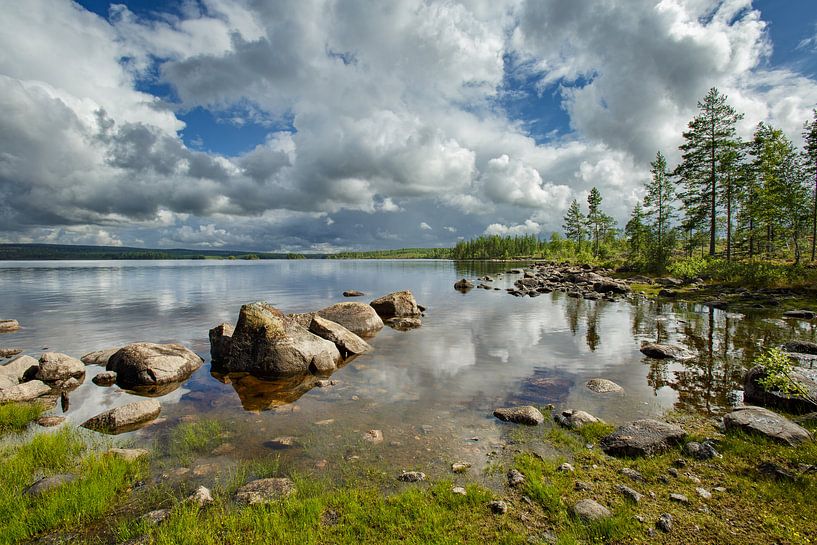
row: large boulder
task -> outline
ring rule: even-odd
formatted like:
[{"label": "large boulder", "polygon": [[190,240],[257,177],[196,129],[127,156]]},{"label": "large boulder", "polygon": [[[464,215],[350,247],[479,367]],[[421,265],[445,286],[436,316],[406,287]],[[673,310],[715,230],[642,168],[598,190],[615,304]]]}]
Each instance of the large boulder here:
[{"label": "large boulder", "polygon": [[79,379],[84,378],[85,372],[85,364],[79,360],[65,354],[53,352],[47,352],[41,355],[39,362],[39,367],[35,377],[37,379],[46,382],[50,382],[65,381],[71,378]]},{"label": "large boulder", "polygon": [[232,342],[232,336],[234,332],[234,327],[229,323],[224,322],[209,330],[209,335],[211,360],[216,363],[221,362],[229,358]]},{"label": "large boulder", "polygon": [[225,372],[246,372],[259,376],[271,377],[313,373],[325,373],[333,371],[341,361],[341,356],[335,344],[317,336],[264,301],[242,305],[237,325],[234,331],[229,359],[221,366]]},{"label": "large boulder", "polygon": [[117,373],[116,385],[128,389],[167,385],[181,382],[185,380],[202,365],[203,361],[199,356],[182,345],[177,344],[133,343],[122,348],[109,358],[106,369]]},{"label": "large boulder", "polygon": [[103,433],[116,434],[134,430],[157,418],[161,411],[160,403],[152,399],[145,400],[131,403],[105,411],[83,423],[82,427]]},{"label": "large boulder", "polygon": [[374,300],[370,304],[381,318],[402,317],[413,317],[420,316],[421,312],[411,291],[406,290],[388,294]]},{"label": "large boulder", "polygon": [[[357,335],[364,336],[372,336],[382,329],[384,325],[382,320],[371,306],[358,302],[341,302],[319,310],[316,314],[324,319],[329,320],[338,324]],[[307,323],[306,327],[311,326],[311,320]]]},{"label": "large boulder", "polygon": [[811,435],[807,430],[778,414],[761,407],[747,406],[738,408],[724,416],[723,422],[726,431],[736,431],[763,436],[777,442],[793,446],[812,439]]},{"label": "large boulder", "polygon": [[4,388],[0,388],[0,403],[21,402],[29,402],[49,393],[52,388],[43,382],[38,380],[33,380],[21,384],[13,385]]},{"label": "large boulder", "polygon": [[631,422],[619,427],[611,434],[601,439],[600,444],[605,453],[614,456],[623,456],[630,457],[655,455],[666,451],[682,442],[686,436],[684,430],[678,426],[650,419],[644,419]]},{"label": "large boulder", "polygon": [[22,355],[10,361],[4,365],[0,365],[0,379],[6,377],[14,381],[14,384],[22,382],[35,376],[39,368],[39,362],[31,356],[26,355]]},{"label": "large boulder", "polygon": [[338,349],[342,357],[346,358],[353,355],[362,354],[371,351],[372,347],[360,337],[340,324],[321,317],[320,315],[315,315],[310,324],[309,330],[320,337],[334,343]]},{"label": "large boulder", "polygon": [[744,381],[744,402],[765,407],[771,407],[795,414],[803,414],[817,411],[817,403],[813,400],[817,399],[817,369],[793,368],[789,375],[790,379],[794,381],[802,388],[803,392],[799,393],[786,394],[775,390],[768,391],[760,385],[759,381],[766,377],[766,370],[761,366],[756,366],[747,372]]}]

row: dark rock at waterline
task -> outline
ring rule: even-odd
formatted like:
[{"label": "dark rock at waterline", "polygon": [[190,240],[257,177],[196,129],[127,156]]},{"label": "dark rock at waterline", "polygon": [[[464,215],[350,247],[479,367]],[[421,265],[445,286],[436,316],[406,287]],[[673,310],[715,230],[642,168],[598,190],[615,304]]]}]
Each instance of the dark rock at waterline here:
[{"label": "dark rock at waterline", "polygon": [[77,479],[76,475],[70,474],[58,474],[42,478],[31,485],[24,491],[25,495],[36,497],[40,496],[65,484],[72,482]]},{"label": "dark rock at waterline", "polygon": [[686,432],[678,426],[667,423],[649,419],[632,421],[620,427],[611,434],[601,439],[600,444],[605,453],[614,456],[625,456],[630,457],[655,455],[666,451],[682,442],[686,436]]},{"label": "dark rock at waterline", "polygon": [[785,343],[782,347],[783,351],[802,354],[817,355],[817,343],[806,341],[800,341],[796,340]]},{"label": "dark rock at waterline", "polygon": [[796,383],[803,391],[798,393],[782,393],[778,391],[769,391],[760,385],[760,380],[766,377],[766,370],[761,366],[756,366],[747,372],[744,379],[744,402],[765,407],[771,407],[795,414],[804,414],[817,411],[817,374],[817,370],[798,367],[793,368],[789,373],[790,379]]},{"label": "dark rock at waterline", "polygon": [[661,278],[657,278],[654,283],[664,286],[672,286],[677,287],[683,285],[683,281],[679,279],[672,277],[665,277]]},{"label": "dark rock at waterline", "polygon": [[179,383],[185,380],[202,365],[203,361],[199,356],[182,345],[177,344],[133,343],[122,348],[109,358],[106,369],[117,373],[116,384],[123,388],[130,389],[148,386],[160,386]]},{"label": "dark rock at waterline", "polygon": [[725,430],[730,431],[735,430],[750,434],[760,435],[777,442],[793,446],[812,439],[811,434],[805,429],[780,415],[762,407],[747,406],[738,408],[724,416],[723,422]]},{"label": "dark rock at waterline", "polygon": [[664,288],[666,289],[662,289],[658,292],[658,296],[661,297],[669,298],[673,298],[677,297],[678,293],[674,290],[668,289]]},{"label": "dark rock at waterline", "polygon": [[13,319],[0,319],[0,333],[17,331],[20,327],[18,321]]},{"label": "dark rock at waterline", "polygon": [[231,323],[224,322],[209,330],[208,335],[210,343],[210,347],[211,360],[217,364],[229,358],[232,342],[232,336],[234,332],[234,328]]},{"label": "dark rock at waterline", "polygon": [[157,418],[161,411],[161,406],[159,402],[151,399],[130,403],[105,411],[83,423],[82,427],[103,433],[118,434],[137,429]]},{"label": "dark rock at waterline", "polygon": [[106,366],[111,356],[120,350],[121,347],[110,348],[91,352],[82,356],[80,360],[87,365],[97,365]]},{"label": "dark rock at waterline", "polygon": [[460,291],[467,291],[474,288],[474,284],[465,278],[463,278],[454,283],[454,289]]},{"label": "dark rock at waterline", "polygon": [[808,310],[801,310],[793,310],[787,311],[783,313],[783,317],[788,318],[801,319],[810,320],[814,319],[817,315],[814,311]]},{"label": "dark rock at waterline", "polygon": [[538,409],[532,406],[520,406],[522,407],[504,408],[498,408],[493,411],[494,416],[503,421],[534,426],[544,422],[544,417]]},{"label": "dark rock at waterline", "polygon": [[[356,335],[368,337],[375,335],[384,325],[381,318],[375,310],[371,306],[364,303],[354,302],[340,302],[320,310],[316,314],[323,318],[339,324]],[[309,327],[310,320],[305,327]]]},{"label": "dark rock at waterline", "polygon": [[358,297],[365,296],[365,293],[357,290],[347,290],[341,294],[345,297]]},{"label": "dark rock at waterline", "polygon": [[680,360],[689,358],[689,353],[683,348],[678,346],[656,343],[644,343],[640,349],[641,353],[651,358],[658,359],[678,359]]},{"label": "dark rock at waterline", "polygon": [[588,424],[603,422],[603,421],[584,411],[570,409],[557,414],[554,417],[555,421],[566,428],[573,429],[578,429]]},{"label": "dark rock at waterline", "polygon": [[418,328],[422,326],[422,319],[415,317],[396,317],[387,319],[383,322],[390,328],[400,331],[407,331]]},{"label": "dark rock at waterline", "polygon": [[624,283],[606,278],[604,278],[594,283],[593,287],[594,291],[601,293],[608,293],[625,294],[629,292],[630,288]]},{"label": "dark rock at waterline", "polygon": [[382,318],[402,317],[417,317],[422,314],[411,291],[406,290],[391,293],[378,298],[369,303]]},{"label": "dark rock at waterline", "polygon": [[114,371],[102,371],[93,377],[92,380],[93,383],[99,386],[110,386],[116,383],[117,375]]},{"label": "dark rock at waterline", "polygon": [[343,358],[368,352],[374,349],[369,344],[357,335],[341,325],[328,319],[322,318],[319,314],[313,317],[308,330],[324,339],[328,340],[334,343]]},{"label": "dark rock at waterline", "polygon": [[246,372],[260,376],[269,377],[296,375],[310,373],[327,373],[336,369],[341,360],[341,356],[335,344],[312,333],[292,319],[287,317],[268,303],[261,302],[242,305],[237,325],[232,337],[230,356],[218,366],[225,372]]},{"label": "dark rock at waterline", "polygon": [[22,348],[0,348],[0,358],[10,358],[19,354],[23,351]]},{"label": "dark rock at waterline", "polygon": [[39,360],[39,366],[35,378],[44,382],[50,382],[65,381],[71,378],[84,379],[85,371],[85,364],[79,360],[65,354],[53,352],[45,352]]}]

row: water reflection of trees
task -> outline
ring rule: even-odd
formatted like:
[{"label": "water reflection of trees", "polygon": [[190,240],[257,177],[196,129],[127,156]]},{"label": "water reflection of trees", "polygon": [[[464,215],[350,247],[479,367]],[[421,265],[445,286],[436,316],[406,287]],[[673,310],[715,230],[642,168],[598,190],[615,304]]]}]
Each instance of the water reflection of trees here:
[{"label": "water reflection of trees", "polygon": [[[577,298],[567,297],[564,307],[565,317],[569,328],[574,335],[578,334],[580,324],[584,318],[585,326],[585,340],[589,349],[594,352],[601,343],[601,336],[599,330],[599,319],[606,301],[589,301],[582,298]],[[559,293],[554,293],[554,299],[557,299],[562,295]]]}]

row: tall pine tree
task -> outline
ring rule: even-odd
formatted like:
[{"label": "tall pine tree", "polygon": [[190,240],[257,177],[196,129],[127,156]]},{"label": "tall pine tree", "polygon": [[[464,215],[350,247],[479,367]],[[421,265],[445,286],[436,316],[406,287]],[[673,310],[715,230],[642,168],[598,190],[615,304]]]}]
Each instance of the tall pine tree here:
[{"label": "tall pine tree", "polygon": [[579,206],[578,202],[574,199],[571,203],[564,218],[563,230],[566,238],[575,242],[576,246],[576,252],[580,251],[580,247],[585,233],[585,218]]},{"label": "tall pine tree", "polygon": [[811,241],[811,261],[815,261],[815,248],[817,245],[817,108],[813,113],[813,121],[805,123],[803,134],[804,144],[804,162],[806,171],[814,182],[814,186],[812,196]]},{"label": "tall pine tree", "polygon": [[709,256],[715,256],[716,247],[719,179],[726,152],[735,146],[735,124],[744,116],[735,111],[727,102],[727,97],[713,87],[698,105],[699,113],[688,123],[688,131],[683,133],[684,142],[680,147],[682,154],[682,160],[676,172],[685,183],[685,191],[682,196],[687,214],[685,223],[688,228],[698,225],[704,218],[708,219],[709,243]]}]

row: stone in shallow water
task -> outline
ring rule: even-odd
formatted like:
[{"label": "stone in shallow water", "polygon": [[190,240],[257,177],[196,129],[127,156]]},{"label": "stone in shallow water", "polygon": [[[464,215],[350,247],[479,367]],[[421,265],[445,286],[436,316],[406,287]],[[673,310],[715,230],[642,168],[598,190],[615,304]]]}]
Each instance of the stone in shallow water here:
[{"label": "stone in shallow water", "polygon": [[411,291],[406,290],[387,294],[370,302],[371,307],[383,318],[400,317],[417,317],[422,314]]},{"label": "stone in shallow water", "polygon": [[157,400],[147,399],[142,401],[130,403],[101,413],[83,423],[81,427],[104,433],[116,434],[134,430],[157,418],[161,411],[161,405]]},{"label": "stone in shallow water", "polygon": [[572,429],[577,429],[582,427],[587,424],[603,422],[603,421],[584,411],[579,410],[569,409],[555,415],[554,418],[556,422],[565,427]]},{"label": "stone in shallow water", "polygon": [[0,389],[0,403],[19,402],[27,402],[32,401],[50,392],[51,388],[43,382],[38,380],[33,380],[27,382],[6,388]]},{"label": "stone in shallow water", "polygon": [[9,358],[19,354],[22,352],[22,348],[0,348],[0,358]]},{"label": "stone in shallow water", "polygon": [[348,290],[343,292],[343,296],[346,297],[356,297],[365,296],[365,293],[357,290]]},{"label": "stone in shallow water", "polygon": [[49,416],[43,416],[37,419],[36,422],[39,426],[46,427],[53,427],[57,426],[61,424],[65,421],[65,417],[56,415]]},{"label": "stone in shallow water", "polygon": [[803,393],[784,394],[778,391],[768,391],[760,385],[759,381],[766,377],[766,370],[761,366],[755,366],[747,372],[744,381],[744,401],[749,404],[772,407],[795,414],[803,414],[817,411],[817,403],[813,400],[817,399],[817,369],[808,369],[796,367],[790,371],[789,377],[802,389]]},{"label": "stone in shallow water", "polygon": [[100,365],[104,366],[107,365],[109,358],[122,348],[120,347],[110,348],[91,352],[82,356],[80,360],[87,365]]},{"label": "stone in shallow water", "polygon": [[65,354],[53,352],[47,352],[41,355],[39,362],[39,368],[35,378],[45,382],[64,381],[71,378],[80,378],[85,376],[85,365],[79,360]]},{"label": "stone in shallow water", "polygon": [[338,349],[342,357],[346,358],[353,355],[366,353],[373,350],[372,346],[357,335],[343,326],[330,320],[324,318],[315,314],[309,326],[309,331],[322,338],[330,341],[334,343]]},{"label": "stone in shallow water", "polygon": [[775,441],[793,446],[812,439],[811,434],[805,429],[782,416],[767,409],[760,407],[749,406],[739,408],[724,416],[723,422],[726,430],[731,431],[736,430],[751,434],[761,435]]},{"label": "stone in shallow water", "polygon": [[320,310],[315,314],[325,319],[337,323],[358,336],[372,336],[383,328],[383,321],[376,311],[368,304],[357,302],[341,302]]},{"label": "stone in shallow water", "polygon": [[529,425],[537,425],[544,422],[544,417],[538,409],[532,406],[520,406],[522,407],[504,408],[498,408],[493,412],[494,416],[504,421]]},{"label": "stone in shallow water", "polygon": [[180,382],[185,380],[203,364],[203,360],[196,354],[182,345],[177,344],[133,343],[122,348],[110,357],[106,366],[107,371],[117,372],[117,384],[121,387],[127,389],[144,386],[166,385]]},{"label": "stone in shallow water", "polygon": [[20,329],[20,326],[17,320],[11,319],[2,319],[0,322],[0,332],[11,332]]},{"label": "stone in shallow water", "polygon": [[680,443],[686,436],[684,430],[678,426],[650,419],[632,421],[620,427],[611,434],[601,439],[600,444],[605,453],[615,456],[648,456],[661,453]]},{"label": "stone in shallow water", "polygon": [[624,391],[621,386],[607,379],[599,378],[595,378],[586,382],[585,386],[592,391],[598,393],[619,393]]},{"label": "stone in shallow water", "polygon": [[268,503],[282,499],[296,492],[295,484],[289,478],[267,478],[249,482],[238,489],[235,494],[235,498],[238,503],[249,505]]},{"label": "stone in shallow water", "polygon": [[92,382],[98,386],[104,386],[102,387],[110,386],[116,383],[117,375],[114,371],[102,371],[96,375],[92,378]]},{"label": "stone in shallow water", "polygon": [[655,343],[646,343],[641,346],[640,351],[648,357],[656,359],[676,359],[680,360],[689,359],[690,355],[688,351],[682,347],[671,345]]}]

